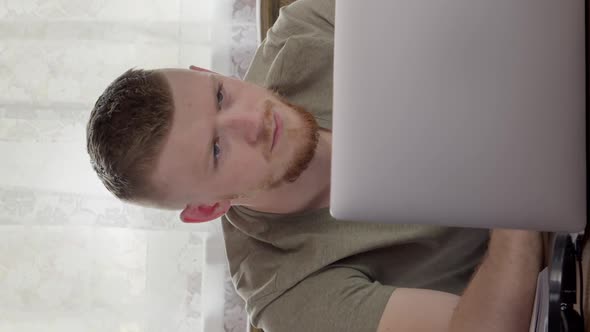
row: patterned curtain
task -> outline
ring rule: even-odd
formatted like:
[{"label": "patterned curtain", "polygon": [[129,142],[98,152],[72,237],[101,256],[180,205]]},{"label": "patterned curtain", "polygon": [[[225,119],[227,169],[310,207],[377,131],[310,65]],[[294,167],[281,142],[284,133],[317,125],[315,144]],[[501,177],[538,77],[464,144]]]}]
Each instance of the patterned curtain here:
[{"label": "patterned curtain", "polygon": [[[85,148],[85,125],[96,98],[113,79],[131,67],[145,68],[202,66],[236,78],[244,75],[256,46],[255,0],[0,0],[0,331],[88,332],[201,331],[246,331],[243,305],[229,284],[218,221],[202,225],[185,225],[178,220],[178,213],[140,208],[119,202],[106,191],[90,168]],[[215,293],[227,301],[216,302]]]}]

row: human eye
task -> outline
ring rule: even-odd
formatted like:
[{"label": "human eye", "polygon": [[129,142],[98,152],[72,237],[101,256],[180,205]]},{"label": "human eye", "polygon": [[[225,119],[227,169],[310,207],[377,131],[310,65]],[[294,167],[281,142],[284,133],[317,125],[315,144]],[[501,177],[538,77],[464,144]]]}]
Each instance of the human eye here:
[{"label": "human eye", "polygon": [[221,109],[222,104],[224,99],[223,86],[224,85],[220,82],[219,82],[216,96],[217,100],[218,109]]},{"label": "human eye", "polygon": [[217,161],[218,161],[221,150],[219,144],[219,138],[215,139],[213,146],[213,152],[215,165],[217,165]]}]

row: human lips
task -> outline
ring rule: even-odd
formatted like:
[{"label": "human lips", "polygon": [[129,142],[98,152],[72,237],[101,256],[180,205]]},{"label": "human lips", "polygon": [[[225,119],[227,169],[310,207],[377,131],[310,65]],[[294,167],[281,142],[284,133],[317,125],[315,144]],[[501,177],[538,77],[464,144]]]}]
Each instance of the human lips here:
[{"label": "human lips", "polygon": [[278,113],[275,111],[274,113],[273,111],[274,125],[273,137],[271,147],[271,151],[273,150],[276,144],[277,144],[281,134],[283,125],[282,120]]}]

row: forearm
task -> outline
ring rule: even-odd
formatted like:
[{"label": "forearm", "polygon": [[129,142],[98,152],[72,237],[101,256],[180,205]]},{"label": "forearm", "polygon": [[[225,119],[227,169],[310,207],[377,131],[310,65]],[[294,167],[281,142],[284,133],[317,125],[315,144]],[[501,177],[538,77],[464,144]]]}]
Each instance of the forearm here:
[{"label": "forearm", "polygon": [[542,245],[539,233],[526,231],[498,230],[492,232],[488,252],[481,265],[460,300],[452,316],[450,332],[477,331],[485,332],[489,331],[518,332],[528,331],[531,317],[536,287],[536,283],[542,260]]}]

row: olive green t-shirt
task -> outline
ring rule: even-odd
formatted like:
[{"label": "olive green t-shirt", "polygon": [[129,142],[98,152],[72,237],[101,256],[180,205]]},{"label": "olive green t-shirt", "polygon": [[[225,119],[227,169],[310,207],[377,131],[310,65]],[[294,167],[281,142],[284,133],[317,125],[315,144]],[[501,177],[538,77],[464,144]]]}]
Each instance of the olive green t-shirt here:
[{"label": "olive green t-shirt", "polygon": [[[267,332],[375,332],[387,301],[396,287],[424,288],[461,294],[485,252],[488,236],[488,230],[465,229],[403,224],[402,220],[393,220],[396,224],[382,224],[335,220],[330,216],[328,208],[287,215],[257,212],[244,207],[234,205],[222,219],[230,272],[237,291],[246,302],[246,309],[253,325]],[[258,50],[246,76],[246,80],[277,91],[291,102],[302,106],[314,114],[321,127],[331,129],[332,117],[332,95],[334,8],[334,0],[300,0],[281,10],[279,18]]]}]

